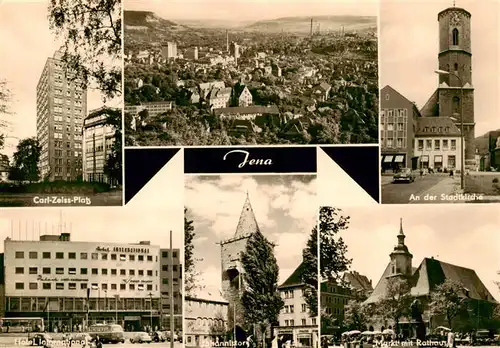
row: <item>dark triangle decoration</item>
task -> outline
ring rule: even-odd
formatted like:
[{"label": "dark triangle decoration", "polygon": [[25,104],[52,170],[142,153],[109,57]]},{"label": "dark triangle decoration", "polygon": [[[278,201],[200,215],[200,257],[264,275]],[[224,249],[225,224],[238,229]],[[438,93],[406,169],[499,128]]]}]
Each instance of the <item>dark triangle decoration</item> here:
[{"label": "dark triangle decoration", "polygon": [[[321,147],[322,150],[336,163],[361,187],[377,202],[379,203],[380,182],[379,173],[379,148],[376,146],[347,146],[345,147]],[[331,178],[331,180],[335,180],[335,178]]]},{"label": "dark triangle decoration", "polygon": [[151,148],[131,149],[127,148],[125,151],[125,186],[125,205],[152,179],[177,153],[181,149],[175,148]]}]

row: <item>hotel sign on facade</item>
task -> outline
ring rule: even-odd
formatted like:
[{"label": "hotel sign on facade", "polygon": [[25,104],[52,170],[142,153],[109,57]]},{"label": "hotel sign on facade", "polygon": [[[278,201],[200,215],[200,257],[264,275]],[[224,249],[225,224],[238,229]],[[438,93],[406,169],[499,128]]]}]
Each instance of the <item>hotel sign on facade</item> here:
[{"label": "hotel sign on facade", "polygon": [[96,246],[96,251],[103,252],[115,252],[132,253],[145,254],[149,254],[151,249],[147,248],[135,247],[104,247],[98,246],[97,248]]}]

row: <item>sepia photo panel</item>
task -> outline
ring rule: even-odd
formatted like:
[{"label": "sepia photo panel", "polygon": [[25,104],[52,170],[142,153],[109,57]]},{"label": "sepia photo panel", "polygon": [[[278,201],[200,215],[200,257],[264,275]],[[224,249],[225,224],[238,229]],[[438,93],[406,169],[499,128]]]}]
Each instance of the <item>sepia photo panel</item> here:
[{"label": "sepia photo panel", "polygon": [[500,291],[498,279],[500,260],[498,253],[499,238],[498,231],[500,220],[496,208],[492,205],[442,205],[438,211],[429,205],[375,205],[370,208],[346,206],[323,206],[319,209],[320,267],[321,286],[319,307],[321,311],[321,347],[444,347],[497,345],[498,339],[497,333],[500,326],[499,305]]},{"label": "sepia photo panel", "polygon": [[406,1],[380,0],[380,88],[381,110],[380,114],[381,178],[382,203],[500,203],[499,169],[500,105],[497,98],[500,92],[498,74],[500,68],[499,51],[499,29],[499,15],[500,5],[498,1],[441,0],[435,1]]},{"label": "sepia photo panel", "polygon": [[185,175],[185,202],[186,206],[185,225],[185,264],[184,343],[186,347],[234,346],[257,347],[317,347],[319,343],[317,249],[316,184],[315,175],[280,175],[272,174],[250,175],[228,174],[224,175]]},{"label": "sepia photo panel", "polygon": [[127,146],[279,145],[294,144],[378,144],[378,49],[377,28],[378,2],[370,0],[359,1],[321,0],[287,2],[283,1],[258,2],[252,1],[194,1],[166,0],[156,1],[124,0],[124,37],[125,129]]},{"label": "sepia photo panel", "polygon": [[102,1],[75,0],[67,1],[52,1],[46,0],[26,1],[2,0],[0,11],[0,39],[2,46],[0,57],[0,207],[81,206],[122,206],[122,32],[122,9],[120,0]]}]

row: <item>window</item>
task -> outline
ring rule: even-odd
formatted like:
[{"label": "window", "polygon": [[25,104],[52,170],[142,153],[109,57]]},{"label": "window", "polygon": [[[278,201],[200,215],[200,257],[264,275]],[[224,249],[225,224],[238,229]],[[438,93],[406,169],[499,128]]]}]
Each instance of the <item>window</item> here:
[{"label": "window", "polygon": [[63,273],[64,275],[64,268],[56,268],[56,274],[62,275]]},{"label": "window", "polygon": [[451,169],[451,168],[455,168],[456,166],[456,157],[453,155],[449,155],[448,158],[448,162],[447,167]]},{"label": "window", "polygon": [[455,114],[460,114],[460,98],[458,96],[454,96],[452,99],[452,113]]},{"label": "window", "polygon": [[91,272],[93,276],[94,275],[98,275],[98,269],[96,268],[92,268]]},{"label": "window", "polygon": [[393,145],[393,140],[392,138],[388,138],[387,141],[387,148],[392,148],[394,144]]},{"label": "window", "polygon": [[456,140],[451,140],[451,150],[456,150]]},{"label": "window", "polygon": [[50,259],[51,257],[51,253],[49,252],[43,252],[42,254],[42,258],[45,259]]},{"label": "window", "polygon": [[117,270],[115,269],[111,269],[111,275],[117,275]]},{"label": "window", "polygon": [[129,269],[129,274],[130,276],[134,276],[135,274],[135,270],[131,269],[130,271]]},{"label": "window", "polygon": [[301,325],[304,326],[306,325],[306,319],[302,318],[304,319],[301,319]]},{"label": "window", "polygon": [[38,274],[38,270],[37,267],[30,267],[29,269],[29,273],[30,275],[34,275]]},{"label": "window", "polygon": [[163,251],[162,254],[162,258],[168,258],[168,251]]},{"label": "window", "polygon": [[64,257],[64,253],[62,252],[56,252],[56,259],[63,259]]},{"label": "window", "polygon": [[126,284],[120,284],[120,290],[126,290]]},{"label": "window", "polygon": [[386,94],[385,96],[385,100],[389,100],[390,98],[390,94]]},{"label": "window", "polygon": [[108,254],[102,254],[101,257],[102,260],[107,260],[108,258]]},{"label": "window", "polygon": [[98,260],[98,253],[92,253],[91,255],[91,259],[94,260]]},{"label": "window", "polygon": [[117,255],[115,254],[111,254],[111,260],[117,260]]},{"label": "window", "polygon": [[430,139],[426,140],[426,149],[428,150],[432,149],[432,140],[428,140]]},{"label": "window", "polygon": [[37,259],[38,255],[39,254],[35,251],[30,251],[29,254],[29,259]]},{"label": "window", "polygon": [[76,259],[76,253],[74,252],[69,252],[68,254],[68,258],[71,259]]},{"label": "window", "polygon": [[153,260],[153,259],[152,255],[148,255],[147,257],[147,261],[148,261],[152,262]]},{"label": "window", "polygon": [[388,123],[387,126],[387,130],[389,131],[393,131],[394,129],[394,124],[392,123]]},{"label": "window", "polygon": [[126,255],[124,254],[120,254],[120,261],[126,261]]},{"label": "window", "polygon": [[454,71],[457,72],[458,72],[458,63],[455,63],[454,66]]},{"label": "window", "polygon": [[125,276],[126,274],[126,270],[124,269],[120,269],[120,274],[121,276]]},{"label": "window", "polygon": [[423,150],[424,142],[422,139],[418,139],[418,150]]},{"label": "window", "polygon": [[147,276],[153,276],[153,274],[152,270],[148,270],[147,272]]},{"label": "window", "polygon": [[139,255],[138,257],[138,261],[144,261],[144,256],[143,255]]},{"label": "window", "polygon": [[86,268],[81,268],[80,272],[83,276],[84,275],[88,274],[88,269]]},{"label": "window", "polygon": [[111,284],[111,290],[117,290],[117,284],[113,284],[115,283]]},{"label": "window", "polygon": [[24,257],[24,252],[22,251],[16,251],[15,256],[16,259],[23,259]]},{"label": "window", "polygon": [[107,275],[108,274],[108,270],[106,269],[101,269],[101,274],[103,275]]},{"label": "window", "polygon": [[397,148],[402,148],[403,146],[403,140],[402,138],[398,138],[397,141]]},{"label": "window", "polygon": [[42,269],[42,273],[45,274],[51,274],[51,268],[49,267],[45,267]]},{"label": "window", "polygon": [[147,286],[147,290],[150,291],[152,290],[152,284],[148,284]]},{"label": "window", "polygon": [[129,284],[129,290],[135,290],[135,284]]},{"label": "window", "polygon": [[88,254],[86,253],[82,253],[84,252],[80,253],[80,259],[84,259],[84,260],[88,259]]},{"label": "window", "polygon": [[43,290],[50,290],[51,288],[51,283],[43,283],[42,286]]},{"label": "window", "polygon": [[83,290],[87,289],[87,283],[81,283],[80,286],[81,289]]},{"label": "window", "polygon": [[68,285],[68,289],[71,290],[76,290],[76,283],[69,283]]},{"label": "window", "polygon": [[459,32],[457,28],[454,28],[452,31],[452,44],[455,46],[459,45]]},{"label": "window", "polygon": [[29,289],[32,290],[37,290],[38,288],[38,283],[29,283]]},{"label": "window", "polygon": [[397,123],[397,130],[399,131],[403,131],[404,129],[404,124],[402,123]]},{"label": "window", "polygon": [[103,283],[101,284],[101,288],[103,291],[107,291],[108,289],[108,285],[107,283]]},{"label": "window", "polygon": [[448,141],[447,139],[443,139],[443,150],[447,150],[448,148]]},{"label": "window", "polygon": [[56,283],[56,290],[64,290],[64,283]]},{"label": "window", "polygon": [[69,268],[68,271],[69,274],[72,275],[76,275],[76,268]]},{"label": "window", "polygon": [[173,255],[172,256],[173,258],[177,258],[177,252],[175,251],[173,251]]},{"label": "window", "polygon": [[23,290],[24,288],[24,283],[16,283],[15,286],[16,290]]},{"label": "window", "polygon": [[438,139],[434,141],[434,146],[435,150],[440,150],[440,140]]}]

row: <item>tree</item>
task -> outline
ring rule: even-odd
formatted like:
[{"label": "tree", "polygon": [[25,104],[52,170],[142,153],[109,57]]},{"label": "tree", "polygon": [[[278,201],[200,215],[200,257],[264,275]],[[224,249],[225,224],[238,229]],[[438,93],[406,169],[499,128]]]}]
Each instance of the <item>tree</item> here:
[{"label": "tree", "polygon": [[22,140],[18,143],[16,151],[13,155],[13,165],[9,177],[11,180],[32,182],[40,180],[40,175],[38,167],[38,162],[40,157],[41,147],[35,137],[27,138]]},{"label": "tree", "polygon": [[348,302],[344,309],[344,325],[351,330],[361,330],[361,331],[365,330],[367,325],[369,321],[369,316],[367,311],[367,307],[361,302],[352,300]]},{"label": "tree", "polygon": [[[8,115],[11,114],[10,108],[10,104],[12,96],[10,89],[8,88],[7,81],[0,79],[0,116]],[[0,149],[2,149],[4,145],[5,138],[4,129],[10,124],[2,117],[0,119]]]},{"label": "tree", "polygon": [[393,277],[387,279],[387,287],[383,297],[376,303],[376,311],[385,319],[392,320],[394,323],[395,330],[398,334],[400,318],[410,314],[411,310],[412,297],[411,297],[409,284],[407,280],[402,278]]},{"label": "tree", "polygon": [[432,315],[442,315],[446,318],[449,328],[452,329],[453,321],[454,319],[466,310],[466,297],[464,294],[464,286],[454,280],[446,279],[443,283],[436,287],[435,291],[431,295],[431,301],[429,305]]},{"label": "tree", "polygon": [[122,94],[122,54],[122,13],[120,0],[50,0],[48,11],[50,27],[57,37],[64,40],[62,61],[66,64],[67,77],[82,84],[82,88],[89,88],[93,82],[106,97],[111,99]]},{"label": "tree", "polygon": [[304,269],[302,275],[302,281],[305,285],[304,294],[305,301],[309,311],[309,315],[312,317],[318,317],[318,240],[317,225],[312,230],[309,238],[307,242],[307,245],[303,252],[303,265]]},{"label": "tree", "polygon": [[198,277],[200,274],[196,269],[196,262],[199,261],[194,258],[194,248],[193,241],[196,235],[193,223],[195,223],[189,217],[189,211],[185,206],[184,211],[184,235],[185,239],[184,244],[184,269],[185,279],[184,283],[186,295],[188,296],[195,297],[195,290],[203,287],[198,284]]},{"label": "tree", "polygon": [[341,281],[341,274],[348,270],[352,260],[346,257],[347,247],[342,238],[337,235],[342,231],[347,230],[350,217],[342,215],[342,210],[332,207],[321,207],[319,217],[320,245],[320,274],[322,278],[335,281]]},{"label": "tree", "polygon": [[113,109],[107,108],[99,111],[106,115],[106,125],[111,126],[114,130],[114,139],[111,150],[111,154],[106,158],[106,162],[104,168],[104,172],[113,182],[122,183],[122,168],[123,158],[122,135],[122,113],[120,109]]},{"label": "tree", "polygon": [[244,316],[246,323],[250,326],[256,325],[262,336],[263,347],[266,347],[265,340],[265,334],[269,328],[272,333],[272,327],[278,324],[278,316],[284,305],[284,302],[278,290],[278,284],[279,268],[274,253],[273,245],[269,242],[261,232],[258,231],[249,237],[245,249],[241,255],[241,262],[243,270],[244,289],[241,298],[241,303],[244,309]]}]

